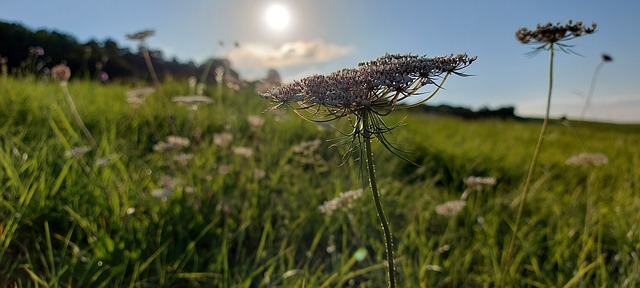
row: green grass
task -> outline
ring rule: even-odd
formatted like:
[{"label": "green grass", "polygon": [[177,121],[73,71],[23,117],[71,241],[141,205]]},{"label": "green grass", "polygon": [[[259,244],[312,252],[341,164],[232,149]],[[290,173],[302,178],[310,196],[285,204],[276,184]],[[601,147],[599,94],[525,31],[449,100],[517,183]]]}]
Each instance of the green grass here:
[{"label": "green grass", "polygon": [[[383,240],[372,199],[368,196],[357,199],[352,206],[324,216],[317,207],[344,191],[362,188],[359,164],[342,159],[347,147],[329,147],[341,134],[334,129],[303,121],[289,111],[265,112],[270,105],[251,91],[224,91],[221,96],[213,86],[208,93],[219,101],[193,111],[170,102],[170,96],[188,94],[187,83],[165,83],[161,90],[149,96],[140,108],[131,108],[123,94],[131,87],[84,82],[70,83],[69,88],[83,121],[99,145],[81,158],[65,158],[64,151],[88,143],[74,121],[58,84],[0,78],[0,287],[385,287],[386,281]],[[378,182],[394,237],[400,287],[492,287],[499,282],[503,259],[540,123],[492,120],[468,121],[398,110],[388,121],[406,123],[389,136],[417,166],[399,159],[373,142]],[[548,287],[552,286],[633,287],[640,285],[640,197],[640,126],[577,122],[550,123],[514,252],[509,286]],[[465,188],[463,178],[473,175],[497,177],[498,185],[470,194],[465,210],[454,216],[437,215],[433,207],[446,201],[459,199]],[[610,164],[592,169],[564,165],[566,158],[584,152],[602,152],[609,157]],[[192,145],[172,151],[154,152],[153,146],[171,134],[189,138]],[[295,152],[295,145],[316,139],[325,141],[319,149],[308,155]],[[173,179],[172,195],[163,199],[151,195],[168,178]],[[229,148],[214,145],[213,134],[230,132],[234,138]],[[257,114],[266,120],[260,129],[251,129],[246,118]],[[234,153],[231,147],[249,147],[254,153],[248,158]],[[185,166],[171,159],[181,153],[194,154]],[[96,160],[111,155],[113,159],[104,167],[94,165]],[[585,216],[590,225],[584,234]]]}]

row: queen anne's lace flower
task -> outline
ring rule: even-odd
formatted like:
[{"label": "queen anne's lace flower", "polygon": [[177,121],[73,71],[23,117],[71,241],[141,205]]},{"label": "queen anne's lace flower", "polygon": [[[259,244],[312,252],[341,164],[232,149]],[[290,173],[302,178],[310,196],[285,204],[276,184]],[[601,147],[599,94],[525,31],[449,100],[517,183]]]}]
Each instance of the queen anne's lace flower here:
[{"label": "queen anne's lace flower", "polygon": [[[352,126],[355,130],[349,135],[355,138],[366,138],[377,137],[388,149],[393,146],[384,138],[384,134],[391,130],[396,126],[388,127],[381,118],[397,108],[399,102],[417,94],[421,87],[432,84],[436,87],[434,92],[422,98],[416,103],[402,108],[415,107],[420,105],[435,95],[450,74],[467,76],[459,71],[471,64],[476,58],[462,54],[439,57],[432,57],[398,54],[388,54],[372,61],[360,63],[357,68],[340,70],[327,75],[315,75],[299,80],[287,85],[275,87],[260,95],[278,105],[275,107],[286,106],[291,107],[301,116],[309,120],[320,122],[326,122],[349,116],[354,116]],[[300,111],[308,111],[308,115],[303,115]],[[435,81],[441,79],[440,84]]]},{"label": "queen anne's lace flower", "polygon": [[591,167],[607,165],[609,161],[607,156],[602,153],[582,153],[571,157],[564,162],[568,165]]},{"label": "queen anne's lace flower", "polygon": [[532,30],[525,28],[519,29],[516,33],[516,38],[524,44],[534,43],[547,44],[555,43],[563,40],[567,40],[585,35],[594,33],[597,25],[594,23],[589,27],[583,25],[582,21],[578,21],[574,24],[571,19],[564,26],[559,23],[553,25],[549,22],[544,25],[537,24],[536,29]]}]

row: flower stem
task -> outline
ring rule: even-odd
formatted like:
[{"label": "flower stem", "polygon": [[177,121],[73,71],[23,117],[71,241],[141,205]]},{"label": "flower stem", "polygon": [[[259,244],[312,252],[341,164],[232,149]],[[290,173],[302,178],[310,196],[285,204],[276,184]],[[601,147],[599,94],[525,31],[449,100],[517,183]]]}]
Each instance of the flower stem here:
[{"label": "flower stem", "polygon": [[77,110],[68,88],[66,82],[60,86],[62,86],[65,96],[73,116],[78,125],[79,125],[85,136],[89,141],[93,149],[97,149],[97,143],[88,129],[85,125],[80,116]]},{"label": "flower stem", "polygon": [[157,90],[160,86],[160,83],[152,63],[149,51],[148,50],[145,46],[142,46],[143,54],[146,64],[151,75],[153,81],[156,88]]},{"label": "flower stem", "polygon": [[383,229],[388,267],[389,287],[395,288],[396,286],[393,251],[393,247],[391,231],[383,210],[380,198],[380,194],[377,185],[376,181],[373,154],[371,148],[371,134],[368,128],[368,116],[366,110],[362,115],[363,134],[365,145],[366,162],[368,171],[368,175],[373,198],[380,223]]},{"label": "flower stem", "polygon": [[606,61],[602,60],[596,68],[592,77],[590,88],[586,99],[580,115],[580,120],[583,121],[587,111],[588,111],[595,86],[595,85],[597,78],[598,73],[606,62]]},{"label": "flower stem", "polygon": [[504,282],[508,272],[511,261],[511,255],[515,246],[517,234],[518,234],[527,197],[531,187],[532,178],[536,168],[543,141],[549,118],[553,83],[553,69],[554,45],[552,42],[549,48],[550,53],[549,62],[549,83],[547,100],[545,117],[544,118],[531,163],[528,171],[527,178],[525,182],[525,186],[522,193],[513,230],[512,236],[510,240],[500,281],[500,287],[504,287]]}]

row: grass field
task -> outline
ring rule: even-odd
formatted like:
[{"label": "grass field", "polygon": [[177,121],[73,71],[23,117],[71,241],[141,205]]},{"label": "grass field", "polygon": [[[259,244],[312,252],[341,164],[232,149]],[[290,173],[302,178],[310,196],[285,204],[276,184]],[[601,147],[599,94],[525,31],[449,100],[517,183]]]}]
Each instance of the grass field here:
[{"label": "grass field", "polygon": [[[331,213],[318,208],[341,193],[363,188],[358,162],[343,159],[348,147],[330,147],[341,135],[335,128],[306,122],[287,110],[266,111],[271,105],[253,92],[209,89],[215,103],[197,108],[172,103],[170,97],[189,94],[187,83],[166,83],[136,108],[127,103],[125,93],[133,87],[73,81],[68,86],[82,119],[99,145],[82,155],[69,155],[73,148],[89,145],[72,116],[59,84],[0,78],[0,287],[385,287],[384,242],[369,190],[339,207]],[[398,158],[374,142],[378,182],[394,237],[400,287],[493,287],[500,281],[507,243],[540,125],[537,121],[465,120],[404,111],[391,115],[390,122],[404,122],[388,138],[408,153],[402,154],[418,166]],[[547,133],[511,263],[508,287],[636,287],[640,285],[640,125],[569,122],[552,122]],[[610,163],[597,167],[581,167],[564,164],[568,158],[581,153],[605,153]],[[467,188],[466,206],[454,216],[436,213],[437,205],[459,199]],[[465,187],[464,179],[469,176],[495,177],[498,184],[481,188]]]}]

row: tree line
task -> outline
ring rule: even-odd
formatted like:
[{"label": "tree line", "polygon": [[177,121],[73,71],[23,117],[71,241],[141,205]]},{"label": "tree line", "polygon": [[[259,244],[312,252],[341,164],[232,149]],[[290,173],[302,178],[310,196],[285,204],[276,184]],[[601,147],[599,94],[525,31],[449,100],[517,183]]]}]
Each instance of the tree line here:
[{"label": "tree line", "polygon": [[[145,61],[141,51],[132,51],[128,48],[118,46],[117,42],[112,39],[102,41],[92,40],[82,44],[72,36],[56,31],[39,30],[33,31],[19,24],[0,22],[0,62],[6,69],[6,73],[17,77],[38,76],[44,76],[52,66],[65,62],[72,70],[72,78],[89,79],[128,82],[128,81],[151,80]],[[175,79],[185,79],[191,76],[200,77],[211,60],[212,68],[205,82],[215,83],[215,68],[220,66],[225,67],[225,74],[229,74],[238,78],[238,74],[229,68],[229,63],[224,59],[210,59],[199,66],[192,61],[183,63],[174,58],[170,60],[165,59],[162,51],[147,48],[151,56],[153,65],[160,80]]]}]

